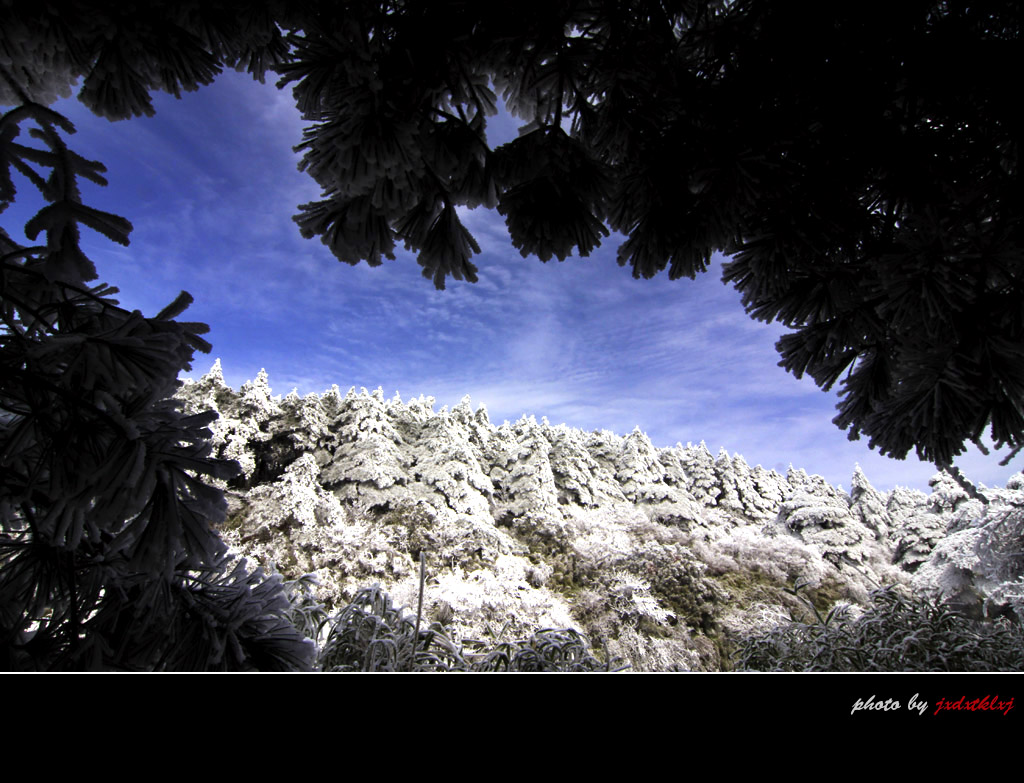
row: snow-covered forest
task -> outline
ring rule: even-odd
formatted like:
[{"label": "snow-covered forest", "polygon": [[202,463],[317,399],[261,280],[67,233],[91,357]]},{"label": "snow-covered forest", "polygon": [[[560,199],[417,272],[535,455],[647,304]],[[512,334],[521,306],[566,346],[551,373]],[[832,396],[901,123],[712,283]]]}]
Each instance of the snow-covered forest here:
[{"label": "snow-covered forest", "polygon": [[586,432],[529,418],[497,425],[467,398],[451,409],[433,410],[433,398],[386,398],[380,389],[342,392],[336,386],[320,395],[273,395],[265,372],[236,391],[226,385],[219,360],[206,375],[178,391],[189,413],[215,409],[221,417],[211,425],[217,455],[239,461],[243,474],[226,485],[230,511],[222,535],[239,554],[292,580],[313,573],[315,598],[332,612],[344,607],[362,589],[377,584],[399,605],[416,606],[421,552],[426,561],[425,622],[439,622],[450,639],[497,641],[524,638],[543,628],[572,628],[586,636],[592,647],[638,671],[734,669],[733,653],[741,639],[840,607],[841,615],[855,618],[869,606],[871,591],[890,585],[949,609],[974,628],[994,627],[997,616],[1019,617],[1024,609],[1024,570],[1019,549],[1024,527],[1024,477],[1014,477],[1005,488],[980,487],[977,499],[947,474],[936,474],[929,494],[906,488],[880,493],[857,468],[846,491],[801,468],[782,474],[747,464],[739,454],[711,453],[703,443],[657,449],[644,433]]}]

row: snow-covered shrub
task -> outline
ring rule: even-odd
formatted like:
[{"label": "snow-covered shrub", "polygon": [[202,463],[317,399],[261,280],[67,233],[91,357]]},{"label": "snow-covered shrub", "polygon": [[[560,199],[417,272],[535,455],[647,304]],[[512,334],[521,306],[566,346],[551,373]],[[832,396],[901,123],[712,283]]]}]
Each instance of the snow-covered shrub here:
[{"label": "snow-covered shrub", "polygon": [[988,593],[987,602],[992,607],[1009,606],[1019,620],[1024,620],[1024,505],[1015,505],[1001,511],[997,517],[983,525],[977,543],[978,562],[974,569],[978,575],[994,586]]},{"label": "snow-covered shrub", "polygon": [[632,618],[636,622],[647,620],[664,625],[675,617],[674,613],[664,608],[651,593],[651,586],[646,580],[631,573],[619,570],[613,573],[610,580],[610,593],[613,597],[614,605],[619,612],[620,616]]},{"label": "snow-covered shrub", "polygon": [[729,535],[715,540],[707,544],[700,542],[694,548],[704,562],[708,563],[715,573],[746,572],[762,575],[768,580],[784,586],[802,578],[813,586],[820,585],[826,573],[826,564],[822,559],[819,551],[805,544],[795,537],[784,535],[768,536],[750,527],[742,527],[731,531]]},{"label": "snow-covered shrub", "polygon": [[[989,617],[1008,612],[1019,618],[1024,617],[1024,495],[1015,491],[1005,491],[995,498],[970,526],[962,525],[937,543],[914,575],[914,587],[920,593],[953,602],[963,611]],[[972,499],[963,506],[976,503]]]}]

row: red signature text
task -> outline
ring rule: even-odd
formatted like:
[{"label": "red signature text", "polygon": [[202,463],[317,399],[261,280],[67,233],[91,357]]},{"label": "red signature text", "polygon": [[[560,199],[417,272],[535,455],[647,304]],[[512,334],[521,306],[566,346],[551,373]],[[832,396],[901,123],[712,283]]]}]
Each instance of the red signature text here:
[{"label": "red signature text", "polygon": [[1013,707],[1013,700],[1012,696],[1008,701],[1000,701],[998,695],[969,700],[963,695],[959,700],[955,701],[940,698],[936,703],[935,715],[943,711],[1000,711],[1005,716]]}]

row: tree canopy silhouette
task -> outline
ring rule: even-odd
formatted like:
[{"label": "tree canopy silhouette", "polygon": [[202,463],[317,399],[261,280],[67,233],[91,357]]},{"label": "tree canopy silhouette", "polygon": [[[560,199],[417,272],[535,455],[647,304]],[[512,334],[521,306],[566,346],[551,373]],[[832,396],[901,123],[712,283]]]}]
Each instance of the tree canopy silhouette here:
[{"label": "tree canopy silhouette", "polygon": [[[494,206],[505,217],[512,243],[524,254],[546,259],[588,254],[614,231],[625,236],[617,257],[638,276],[692,277],[705,270],[714,251],[731,256],[724,273],[754,318],[781,322],[793,330],[778,342],[782,367],[841,394],[835,424],[894,458],[917,454],[943,467],[989,429],[996,446],[1024,447],[1024,292],[1022,288],[1022,196],[1018,162],[1023,117],[1019,99],[997,75],[1021,71],[1021,6],[1012,0],[827,3],[760,0],[533,0],[488,4],[460,0],[245,2],[81,3],[57,11],[44,3],[12,2],[4,13],[3,63],[46,96],[82,77],[80,97],[91,109],[113,119],[152,112],[148,92],[159,88],[175,94],[210,82],[222,66],[244,68],[260,79],[271,69],[289,86],[306,121],[302,166],[324,190],[320,200],[300,206],[296,220],[305,237],[318,236],[342,262],[379,264],[404,243],[439,289],[449,277],[475,282],[477,243],[460,221],[457,207]],[[525,123],[519,138],[492,150],[485,131],[499,99]]]}]

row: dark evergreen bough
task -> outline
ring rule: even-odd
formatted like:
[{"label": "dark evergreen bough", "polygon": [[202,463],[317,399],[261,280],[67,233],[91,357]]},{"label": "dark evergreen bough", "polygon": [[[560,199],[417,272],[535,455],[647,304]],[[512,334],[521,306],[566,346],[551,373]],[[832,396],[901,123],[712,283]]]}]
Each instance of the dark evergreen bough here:
[{"label": "dark evergreen bough", "polygon": [[[65,117],[33,101],[8,69],[0,74],[21,104],[0,116],[0,210],[15,198],[14,170],[36,186],[48,203],[26,224],[25,234],[39,245],[25,247],[0,230],[0,668],[39,670],[112,670],[305,669],[312,664],[313,646],[285,619],[289,604],[279,582],[229,559],[215,528],[225,515],[224,494],[208,482],[234,476],[238,465],[210,457],[208,425],[217,413],[184,414],[173,397],[179,370],[189,369],[194,350],[209,351],[204,325],[173,320],[193,301],[184,291],[153,319],[118,307],[113,287],[89,284],[98,274],[78,243],[81,224],[127,246],[130,222],[81,203],[80,178],[104,185],[103,166],[74,154],[63,141],[75,129]],[[25,129],[35,145],[15,141]]]}]

